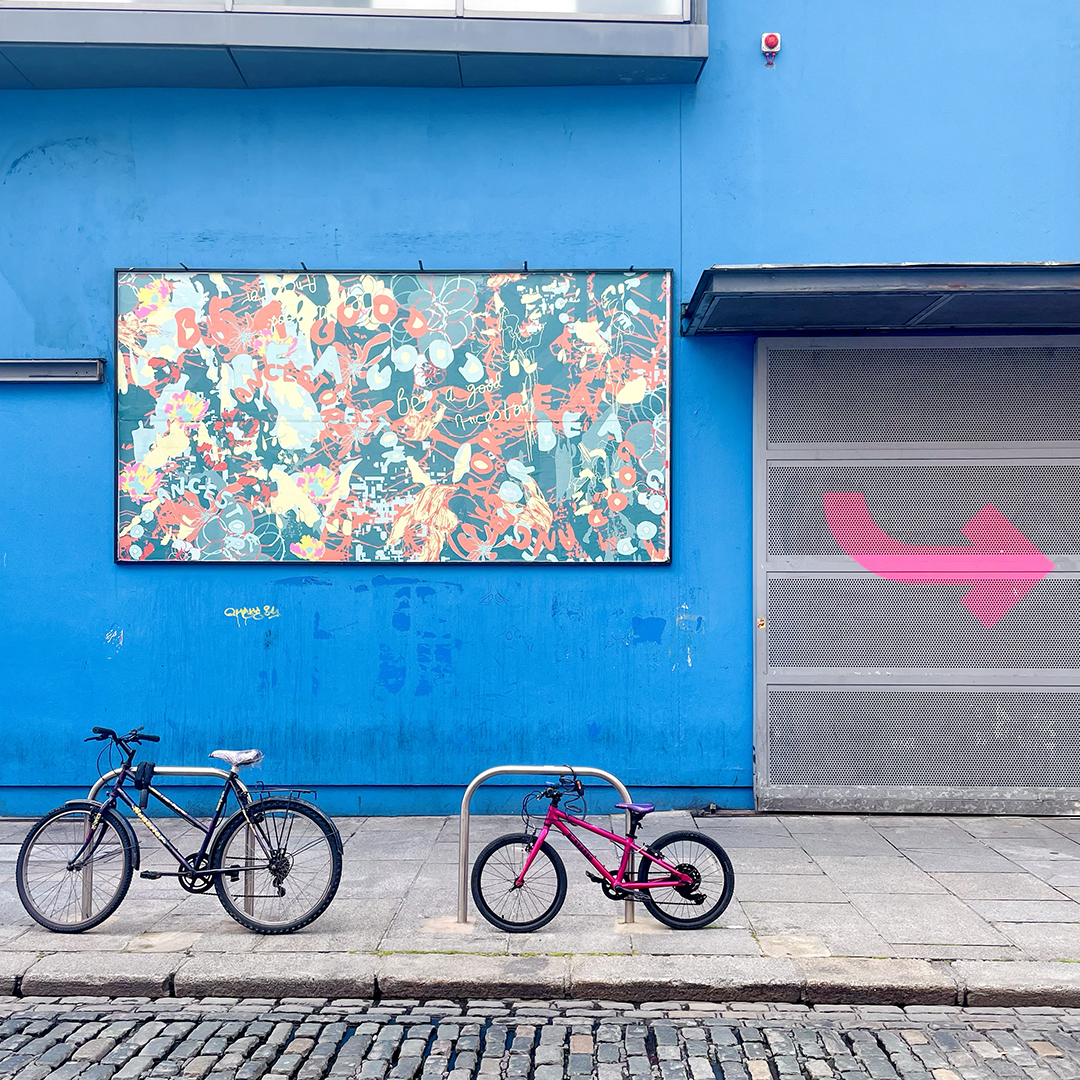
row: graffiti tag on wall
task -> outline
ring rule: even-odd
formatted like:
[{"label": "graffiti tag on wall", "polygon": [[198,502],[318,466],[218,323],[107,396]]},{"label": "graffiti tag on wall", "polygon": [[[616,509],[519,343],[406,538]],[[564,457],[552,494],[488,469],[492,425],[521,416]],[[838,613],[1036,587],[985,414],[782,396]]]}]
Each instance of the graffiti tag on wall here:
[{"label": "graffiti tag on wall", "polygon": [[668,414],[671,278],[667,272],[581,272],[432,274],[125,272],[117,278],[118,556],[119,561],[441,561],[664,562],[670,560]]}]

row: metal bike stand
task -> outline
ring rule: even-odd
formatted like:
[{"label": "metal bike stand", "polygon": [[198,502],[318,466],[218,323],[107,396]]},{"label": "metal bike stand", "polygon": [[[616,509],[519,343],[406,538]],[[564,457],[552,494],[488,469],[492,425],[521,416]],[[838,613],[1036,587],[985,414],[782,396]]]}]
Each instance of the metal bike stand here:
[{"label": "metal bike stand", "polygon": [[[154,777],[164,776],[177,777],[208,778],[226,780],[234,773],[212,767],[155,766]],[[101,777],[91,788],[88,796],[88,800],[95,801],[103,786],[120,774],[120,769],[114,769]],[[244,793],[249,794],[245,785],[237,777],[237,782]]]},{"label": "metal bike stand", "polygon": [[[604,770],[587,767],[572,767],[565,765],[531,766],[512,765],[494,767],[486,770],[475,777],[466,788],[462,801],[459,822],[458,914],[457,923],[468,923],[469,822],[470,818],[469,806],[475,790],[484,782],[494,776],[509,775],[561,774],[570,769],[580,777],[591,777],[604,780],[618,791],[622,800],[627,803],[632,802],[629,791],[619,779]],[[624,923],[634,923],[634,901],[628,900],[624,904]],[[627,832],[631,823],[630,811],[625,812]]]}]

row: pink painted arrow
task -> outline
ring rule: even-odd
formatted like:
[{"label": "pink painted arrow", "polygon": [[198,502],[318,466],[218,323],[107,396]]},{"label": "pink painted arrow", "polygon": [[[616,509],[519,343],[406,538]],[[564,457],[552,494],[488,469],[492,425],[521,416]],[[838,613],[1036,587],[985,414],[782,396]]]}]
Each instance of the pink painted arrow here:
[{"label": "pink painted arrow", "polygon": [[980,582],[963,597],[962,603],[988,628],[995,626],[1055,565],[990,503],[966,524],[961,532],[971,541],[971,546],[949,545],[917,546],[898,541],[881,530],[871,517],[862,493],[824,494],[824,507],[830,530],[842,549],[864,568],[884,578],[908,582],[941,582],[972,581]]}]

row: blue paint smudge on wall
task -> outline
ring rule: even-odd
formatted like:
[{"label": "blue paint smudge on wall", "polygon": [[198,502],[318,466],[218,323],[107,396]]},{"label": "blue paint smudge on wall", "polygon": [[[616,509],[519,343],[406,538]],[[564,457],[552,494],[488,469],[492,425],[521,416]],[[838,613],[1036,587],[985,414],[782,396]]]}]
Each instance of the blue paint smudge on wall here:
[{"label": "blue paint smudge on wall", "polygon": [[395,655],[388,645],[379,645],[379,661],[377,683],[393,694],[399,693],[404,685],[406,676],[406,667],[403,657]]},{"label": "blue paint smudge on wall", "polygon": [[636,645],[646,643],[660,643],[666,623],[665,619],[657,617],[633,617],[632,624],[633,643]]}]

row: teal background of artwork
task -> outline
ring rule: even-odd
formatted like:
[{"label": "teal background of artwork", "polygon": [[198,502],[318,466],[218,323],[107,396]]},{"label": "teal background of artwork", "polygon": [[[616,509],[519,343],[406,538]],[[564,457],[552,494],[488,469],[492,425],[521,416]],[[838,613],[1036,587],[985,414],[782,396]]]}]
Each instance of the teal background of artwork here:
[{"label": "teal background of artwork", "polygon": [[[11,356],[108,356],[111,365],[114,266],[411,267],[626,266],[675,266],[677,298],[685,300],[709,263],[1077,259],[1077,8],[1066,0],[887,5],[769,0],[761,5],[712,4],[711,57],[698,86],[489,90],[9,91],[0,95],[0,228],[10,241],[0,254],[0,353]],[[601,766],[621,776],[635,795],[678,806],[707,800],[746,806],[752,777],[751,438],[752,340],[678,340],[673,361],[673,562],[669,567],[435,567],[377,574],[371,567],[115,566],[112,561],[114,412],[110,386],[0,386],[0,678],[4,687],[0,812],[32,812],[89,786],[96,747],[78,741],[92,724],[142,724],[163,736],[158,762],[201,764],[215,746],[262,747],[265,780],[320,784],[329,809],[393,813],[443,810],[481,768],[542,758]],[[220,614],[228,606],[276,604],[281,618],[240,627]],[[758,41],[771,28],[784,34],[775,69],[765,70]],[[485,806],[513,809],[516,789],[503,787]],[[407,599],[410,626],[394,626]]]}]

